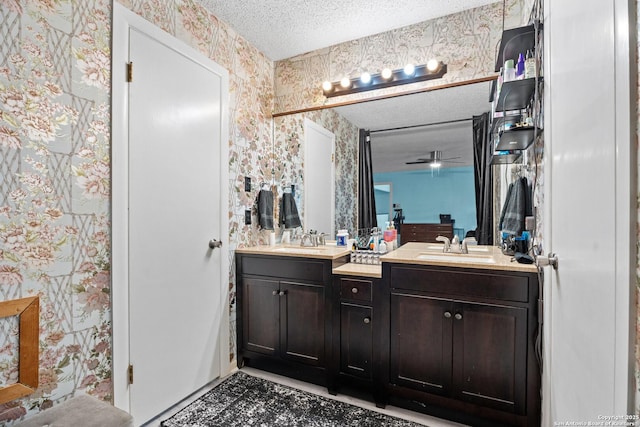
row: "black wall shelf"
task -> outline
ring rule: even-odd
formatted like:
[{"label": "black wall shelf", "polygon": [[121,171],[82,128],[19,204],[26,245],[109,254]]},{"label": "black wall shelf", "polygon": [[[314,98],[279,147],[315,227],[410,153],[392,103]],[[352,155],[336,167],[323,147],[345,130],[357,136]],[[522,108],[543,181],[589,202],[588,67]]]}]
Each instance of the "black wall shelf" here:
[{"label": "black wall shelf", "polygon": [[523,150],[529,147],[533,143],[535,136],[542,131],[534,126],[528,126],[526,127],[518,127],[500,132],[498,142],[495,149],[501,151],[506,150]]},{"label": "black wall shelf", "polygon": [[[533,52],[535,47],[535,25],[534,24],[526,26],[510,29],[503,32],[501,42],[496,61],[495,71],[498,72],[506,60],[512,59],[516,62],[520,53],[525,54],[530,50]],[[540,31],[542,28],[542,24],[538,23]]]},{"label": "black wall shelf", "polygon": [[504,154],[494,153],[491,162],[492,165],[511,164],[515,163],[519,160],[521,156],[521,152],[513,152],[515,153]]},{"label": "black wall shelf", "polygon": [[514,80],[503,83],[496,105],[496,111],[503,111],[518,110],[526,108],[530,102],[535,90],[536,78],[530,78],[528,79]]}]

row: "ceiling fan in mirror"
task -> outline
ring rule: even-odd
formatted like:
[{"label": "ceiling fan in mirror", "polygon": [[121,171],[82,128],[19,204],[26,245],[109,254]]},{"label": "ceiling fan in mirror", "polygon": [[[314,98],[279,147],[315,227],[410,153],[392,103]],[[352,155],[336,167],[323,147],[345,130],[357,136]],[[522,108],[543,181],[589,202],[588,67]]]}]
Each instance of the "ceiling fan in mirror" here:
[{"label": "ceiling fan in mirror", "polygon": [[414,164],[427,164],[433,168],[437,168],[441,167],[443,163],[462,163],[464,162],[454,161],[461,158],[459,157],[442,158],[442,151],[437,150],[435,151],[431,151],[428,158],[419,158],[414,161],[406,162],[407,165]]}]

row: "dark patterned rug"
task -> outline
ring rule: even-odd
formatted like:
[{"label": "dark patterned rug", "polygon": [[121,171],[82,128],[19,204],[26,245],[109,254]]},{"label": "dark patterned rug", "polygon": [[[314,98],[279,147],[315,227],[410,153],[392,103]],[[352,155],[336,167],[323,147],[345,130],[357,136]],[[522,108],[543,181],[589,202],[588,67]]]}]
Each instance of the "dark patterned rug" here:
[{"label": "dark patterned rug", "polygon": [[418,424],[312,394],[249,375],[241,372],[237,372],[197,400],[170,418],[161,423],[161,427],[258,426],[298,426],[302,427],[329,426],[349,426],[358,427],[367,426],[420,427]]}]

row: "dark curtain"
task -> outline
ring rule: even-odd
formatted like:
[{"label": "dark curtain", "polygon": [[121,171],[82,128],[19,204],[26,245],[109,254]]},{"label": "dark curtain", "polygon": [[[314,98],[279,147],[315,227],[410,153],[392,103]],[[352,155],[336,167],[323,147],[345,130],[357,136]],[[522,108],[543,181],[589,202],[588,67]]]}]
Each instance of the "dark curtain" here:
[{"label": "dark curtain", "polygon": [[369,229],[377,225],[374,191],[373,168],[372,161],[371,148],[370,131],[359,129],[359,166],[358,211],[358,228],[363,229]]},{"label": "dark curtain", "polygon": [[478,244],[483,245],[493,245],[493,176],[491,164],[493,149],[491,141],[489,137],[489,113],[485,113],[481,115],[473,117],[473,141],[476,206],[477,228],[475,233]]}]

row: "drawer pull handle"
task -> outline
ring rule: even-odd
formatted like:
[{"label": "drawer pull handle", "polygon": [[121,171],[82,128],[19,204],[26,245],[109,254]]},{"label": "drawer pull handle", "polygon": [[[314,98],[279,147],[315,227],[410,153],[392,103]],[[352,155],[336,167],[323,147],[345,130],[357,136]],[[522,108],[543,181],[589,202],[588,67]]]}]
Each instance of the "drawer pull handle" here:
[{"label": "drawer pull handle", "polygon": [[279,294],[281,296],[283,296],[287,293],[284,291],[280,291]]},{"label": "drawer pull handle", "polygon": [[364,321],[365,324],[369,324],[371,320],[369,317],[365,317],[363,321]]},{"label": "drawer pull handle", "polygon": [[449,318],[451,318],[451,313],[449,311],[445,311],[447,312],[444,312],[444,317],[448,319]]},{"label": "drawer pull handle", "polygon": [[351,290],[353,294],[357,294],[358,293],[358,289],[355,287],[354,286]]},{"label": "drawer pull handle", "polygon": [[456,313],[454,317],[456,318],[454,319],[461,320],[463,318],[462,314],[458,313]]}]

